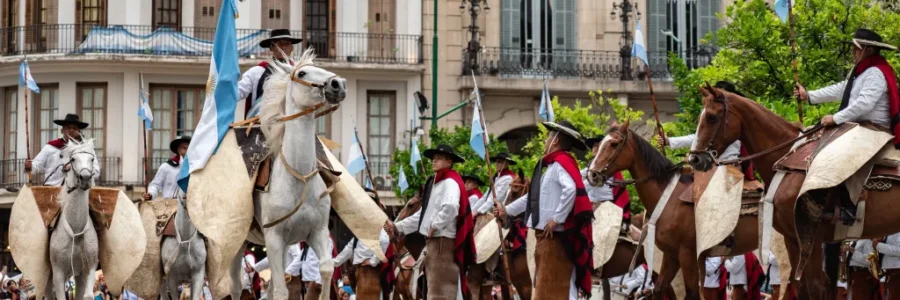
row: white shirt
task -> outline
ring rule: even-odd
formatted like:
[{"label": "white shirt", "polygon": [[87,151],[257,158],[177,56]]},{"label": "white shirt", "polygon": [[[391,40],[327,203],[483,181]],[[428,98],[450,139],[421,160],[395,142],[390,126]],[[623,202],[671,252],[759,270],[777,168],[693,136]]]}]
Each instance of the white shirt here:
[{"label": "white shirt", "polygon": [[[353,248],[355,238],[350,240],[350,241],[338,255],[335,259],[335,265],[338,266],[344,263],[352,257],[352,265],[359,265],[368,259],[369,261],[369,265],[373,267],[377,266],[381,261],[376,256],[375,252],[368,248],[362,243],[357,243],[355,250]],[[379,236],[380,247],[381,245],[382,249],[388,249],[390,241],[386,232],[382,229]]]},{"label": "white shirt", "polygon": [[612,177],[609,178],[603,186],[598,187],[591,185],[588,181],[587,176],[588,168],[583,168],[580,173],[581,173],[583,184],[585,188],[589,198],[592,203],[614,200],[613,190],[611,185],[613,181]]},{"label": "white shirt", "polygon": [[[536,229],[543,230],[551,218],[559,225],[564,224],[568,216],[571,212],[574,206],[575,196],[575,184],[574,180],[563,168],[559,163],[553,162],[547,169],[541,178],[540,203],[539,207],[540,211],[540,219],[536,227],[532,227],[532,221],[530,215],[526,221],[527,226]],[[528,194],[526,194],[505,207],[509,216],[516,216],[526,211]],[[558,226],[554,231],[562,231],[564,227]]]},{"label": "white shirt", "polygon": [[884,255],[884,258],[882,262],[882,268],[887,269],[896,269],[900,268],[900,233],[897,233],[887,236],[886,241],[878,244],[877,249],[880,253]]},{"label": "white shirt", "polygon": [[471,194],[468,198],[469,203],[471,212],[475,213],[476,208],[479,203],[477,202],[481,199],[475,194]]},{"label": "white shirt", "polygon": [[[61,157],[61,150],[51,145],[44,145],[39,153],[32,161],[32,169],[44,173],[44,182],[49,186],[62,186],[65,176],[62,165],[64,164]],[[93,181],[96,182],[100,175],[99,158],[95,157],[94,162],[94,170]]]},{"label": "white shirt", "polygon": [[[452,178],[447,178],[435,184],[432,189],[427,208],[423,215],[421,208],[410,216],[400,221],[395,224],[399,232],[403,234],[410,234],[418,229],[421,234],[427,237],[431,228],[435,228],[434,237],[456,238],[456,219],[458,212],[461,187]],[[417,228],[420,219],[422,217],[421,228]]]},{"label": "white shirt", "polygon": [[148,193],[155,199],[159,197],[166,199],[176,199],[181,194],[181,190],[177,183],[177,178],[180,171],[180,166],[172,166],[168,162],[162,164],[159,168],[153,180],[149,185]]},{"label": "white shirt", "polygon": [[[848,105],[845,109],[833,115],[834,121],[838,125],[848,122],[870,121],[886,128],[890,128],[889,98],[886,81],[884,75],[878,68],[869,67],[855,79],[851,92]],[[810,104],[817,104],[838,101],[842,100],[846,84],[846,80],[808,93]]]},{"label": "white shirt", "polygon": [[773,252],[772,253],[770,249],[769,256],[769,268],[768,272],[769,282],[770,285],[780,285],[780,271],[777,259]]},{"label": "white shirt", "polygon": [[850,259],[850,266],[855,267],[859,267],[868,268],[869,264],[868,260],[866,259],[868,254],[872,253],[873,251],[871,240],[865,239],[860,239],[855,242],[854,251]]},{"label": "white shirt", "polygon": [[243,259],[241,268],[242,272],[242,285],[244,290],[252,290],[252,281],[254,271],[247,272],[246,267],[244,267],[248,265],[252,268],[256,263],[255,255],[250,254],[246,254]]},{"label": "white shirt", "polygon": [[266,69],[260,66],[254,66],[246,71],[242,76],[240,81],[238,83],[238,100],[245,100],[248,96],[252,95],[251,99],[253,100],[251,107],[256,104],[258,99],[262,95],[257,95],[257,89],[259,81]]},{"label": "white shirt", "polygon": [[[319,284],[322,284],[321,275],[319,268],[319,260],[317,254],[311,247],[307,252],[306,258],[302,264],[302,279],[307,282],[314,281]],[[324,254],[330,256],[333,250],[334,246],[332,241],[329,237],[328,241],[327,254]]]},{"label": "white shirt", "polygon": [[[505,203],[511,191],[510,187],[513,180],[513,175],[504,175],[498,177],[494,182],[494,186],[496,189],[496,193],[499,203]],[[475,209],[473,210],[481,214],[488,214],[494,206],[493,196],[491,191],[489,188],[480,199],[479,199]]]},{"label": "white shirt", "polygon": [[647,272],[645,265],[641,265],[636,268],[630,273],[624,276],[623,284],[620,288],[627,294],[633,294],[643,283],[643,289],[648,289],[653,287],[652,278]]},{"label": "white shirt", "polygon": [[[285,256],[285,262],[287,262],[287,266],[285,268],[285,273],[295,277],[300,275],[303,261],[301,259],[302,250],[300,249],[299,244],[294,244],[288,247]],[[261,260],[255,264],[254,268],[256,272],[268,269],[269,267],[268,257]]]},{"label": "white shirt", "polygon": [[719,269],[722,263],[722,257],[707,257],[705,264],[705,277],[703,287],[706,288],[719,288]]},{"label": "white shirt", "polygon": [[745,260],[744,255],[736,255],[726,260],[725,265],[726,269],[729,273],[729,285],[747,285],[747,273],[746,264]]},{"label": "white shirt", "polygon": [[[699,147],[695,147],[694,145],[697,139],[696,134],[691,134],[686,136],[676,137],[669,137],[668,140],[670,149],[681,149],[683,148],[700,149]],[[739,140],[729,145],[722,153],[720,153],[717,159],[721,160],[725,160],[736,159],[740,157],[740,152],[741,144]]]}]

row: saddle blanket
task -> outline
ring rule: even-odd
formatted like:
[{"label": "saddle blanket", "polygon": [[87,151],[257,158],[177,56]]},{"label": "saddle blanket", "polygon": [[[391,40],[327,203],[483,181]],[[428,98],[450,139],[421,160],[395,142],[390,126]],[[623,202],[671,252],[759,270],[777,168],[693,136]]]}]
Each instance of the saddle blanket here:
[{"label": "saddle blanket", "polygon": [[[108,228],[111,224],[120,190],[109,188],[91,188],[89,191],[89,204],[91,217],[95,224],[96,228]],[[48,229],[53,229],[61,211],[61,204],[59,201],[59,195],[62,190],[62,186],[33,186],[31,189],[45,225]]]},{"label": "saddle blanket", "polygon": [[[265,137],[259,125],[255,125],[251,127],[241,126],[232,128],[241,151],[242,156],[248,175],[252,178],[256,177],[256,186],[267,192],[271,168],[272,157],[268,157],[268,150],[265,146]],[[327,187],[331,187],[341,173],[336,171],[325,154],[325,149],[321,143],[315,142],[316,156],[320,167],[328,171],[321,173]]]}]

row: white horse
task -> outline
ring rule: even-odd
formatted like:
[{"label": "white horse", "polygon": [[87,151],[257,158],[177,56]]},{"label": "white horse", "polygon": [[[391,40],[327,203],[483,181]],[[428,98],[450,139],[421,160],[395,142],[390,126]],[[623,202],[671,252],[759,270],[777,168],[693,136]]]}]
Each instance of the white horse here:
[{"label": "white horse", "polygon": [[176,233],[176,237],[165,237],[161,243],[160,255],[165,281],[161,283],[160,292],[161,296],[169,295],[170,299],[178,299],[178,286],[184,281],[190,280],[191,284],[191,300],[197,300],[201,298],[206,275],[206,263],[207,253],[204,238],[192,223],[187,211],[186,204],[183,196],[177,198],[178,203],[177,212],[173,220]]},{"label": "white horse", "polygon": [[[259,115],[269,155],[272,159],[269,192],[254,192],[254,218],[263,228],[264,241],[258,241],[259,232],[251,232],[248,238],[252,243],[265,244],[272,274],[284,274],[286,265],[285,259],[288,246],[305,240],[319,258],[319,266],[323,288],[320,299],[329,299],[330,287],[334,265],[331,254],[328,250],[330,235],[328,228],[328,221],[331,204],[330,196],[325,192],[326,186],[320,176],[315,152],[316,136],[315,113],[307,113],[295,118],[290,117],[310,110],[320,103],[338,104],[346,97],[346,80],[330,72],[312,65],[315,56],[311,49],[305,51],[294,66],[274,61],[269,65],[273,73],[265,83]],[[231,267],[232,285],[232,299],[238,299],[241,291],[239,271],[243,269],[240,250]],[[284,276],[276,275],[271,278],[271,299],[278,300],[289,299]]]},{"label": "white horse", "polygon": [[50,239],[50,263],[52,269],[48,286],[48,295],[52,295],[57,299],[66,299],[65,283],[70,277],[75,276],[76,295],[73,299],[93,299],[92,294],[86,292],[94,285],[96,267],[99,261],[99,246],[97,234],[89,214],[89,190],[93,184],[95,152],[92,139],[82,143],[73,140],[62,150],[61,155],[64,165],[59,171],[65,173],[66,177],[58,198],[62,208],[57,226],[51,234]]}]

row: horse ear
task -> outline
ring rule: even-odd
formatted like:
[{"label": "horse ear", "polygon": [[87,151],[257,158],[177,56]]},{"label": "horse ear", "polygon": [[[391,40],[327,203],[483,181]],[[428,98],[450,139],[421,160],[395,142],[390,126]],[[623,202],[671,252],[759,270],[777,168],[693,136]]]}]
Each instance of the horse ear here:
[{"label": "horse ear", "polygon": [[624,123],[621,128],[623,132],[624,131],[627,131],[629,128],[630,123],[630,119],[626,119]]},{"label": "horse ear", "polygon": [[715,94],[715,90],[710,84],[708,81],[705,81],[705,87],[711,94]]},{"label": "horse ear", "polygon": [[701,85],[697,87],[700,90],[701,94],[704,98],[710,96],[710,94],[708,90],[704,87]]}]

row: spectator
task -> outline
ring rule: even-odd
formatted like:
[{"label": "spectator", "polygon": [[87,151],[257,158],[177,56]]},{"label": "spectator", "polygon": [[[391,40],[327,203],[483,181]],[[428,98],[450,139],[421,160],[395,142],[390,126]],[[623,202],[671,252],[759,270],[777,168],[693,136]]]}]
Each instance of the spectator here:
[{"label": "spectator", "polygon": [[93,296],[94,300],[108,300],[101,290],[100,287],[100,283],[101,282],[97,281],[94,283],[93,290]]}]

